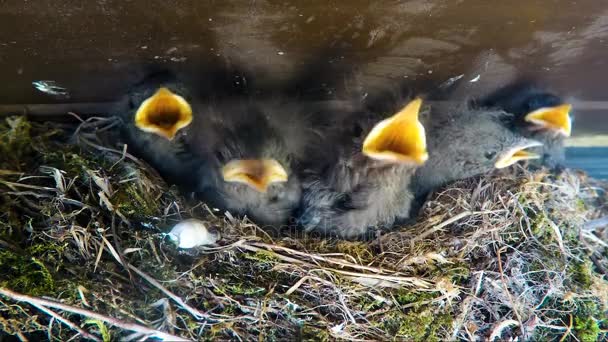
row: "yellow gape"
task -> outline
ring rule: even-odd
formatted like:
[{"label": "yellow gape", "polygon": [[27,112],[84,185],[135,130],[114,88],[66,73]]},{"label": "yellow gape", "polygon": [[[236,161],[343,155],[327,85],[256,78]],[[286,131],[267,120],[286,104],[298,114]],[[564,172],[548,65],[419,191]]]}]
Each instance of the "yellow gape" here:
[{"label": "yellow gape", "polygon": [[182,97],[171,92],[169,89],[162,87],[152,96],[142,102],[135,115],[135,125],[140,129],[147,132],[154,133],[170,140],[172,140],[177,132],[191,123],[192,119],[192,111],[188,102]]},{"label": "yellow gape", "polygon": [[426,143],[425,129],[418,119],[419,111],[422,103],[422,99],[415,99],[409,103],[400,111],[396,114],[376,124],[364,140],[362,150],[363,154],[373,159],[395,163],[412,163],[418,165],[423,164],[428,158]]},{"label": "yellow gape", "polygon": [[224,181],[229,182],[237,182],[246,184],[260,192],[265,193],[270,184],[280,182],[286,182],[288,179],[288,174],[278,161],[271,159],[252,159],[250,160],[233,160],[225,164],[221,171]]},{"label": "yellow gape", "polygon": [[525,120],[544,129],[548,129],[559,133],[566,137],[569,137],[571,133],[571,118],[569,114],[572,106],[568,104],[558,106],[541,108],[526,115]]},{"label": "yellow gape", "polygon": [[499,169],[507,167],[516,163],[523,160],[536,159],[540,158],[540,156],[536,154],[525,150],[531,147],[542,146],[542,144],[537,142],[533,142],[523,146],[515,147],[501,154],[495,164],[495,167]]}]

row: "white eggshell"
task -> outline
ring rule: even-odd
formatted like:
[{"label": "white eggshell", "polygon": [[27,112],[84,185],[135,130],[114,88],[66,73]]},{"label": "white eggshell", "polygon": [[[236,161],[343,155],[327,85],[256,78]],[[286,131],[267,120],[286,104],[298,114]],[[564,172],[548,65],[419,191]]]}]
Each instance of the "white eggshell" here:
[{"label": "white eggshell", "polygon": [[203,245],[214,244],[219,238],[218,234],[209,231],[201,220],[194,219],[187,219],[175,225],[168,235],[177,245],[180,248],[192,248]]}]

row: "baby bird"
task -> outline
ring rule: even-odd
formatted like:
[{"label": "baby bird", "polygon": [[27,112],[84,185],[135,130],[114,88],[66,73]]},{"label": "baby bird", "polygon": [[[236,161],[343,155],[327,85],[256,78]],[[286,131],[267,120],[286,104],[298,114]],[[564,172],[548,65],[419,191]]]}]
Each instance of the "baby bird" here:
[{"label": "baby bird", "polygon": [[125,95],[121,104],[114,109],[114,114],[122,119],[122,137],[126,140],[129,150],[153,166],[168,183],[175,184],[184,189],[192,189],[196,183],[191,170],[198,168],[199,161],[191,157],[190,153],[186,149],[183,131],[192,121],[193,117],[192,98],[185,85],[179,82],[172,73],[162,72],[150,75],[134,87]]},{"label": "baby bird", "polygon": [[260,225],[268,225],[277,227],[287,222],[300,201],[301,185],[294,168],[303,148],[307,144],[308,134],[307,125],[298,123],[297,106],[283,103],[251,103],[244,101],[240,103],[221,103],[209,105],[204,111],[206,119],[193,122],[190,136],[187,140],[189,148],[194,156],[205,161],[197,172],[199,181],[196,192],[199,197],[215,207],[224,209],[238,215],[246,215]]},{"label": "baby bird", "polygon": [[534,151],[540,153],[541,157],[531,165],[536,166],[542,165],[552,168],[560,167],[565,160],[564,141],[571,133],[572,119],[570,115],[571,106],[558,96],[540,88],[529,82],[517,82],[500,89],[477,102],[478,107],[489,108],[505,111],[512,114],[507,123],[512,130],[526,137],[542,142],[544,146],[535,148]]},{"label": "baby bird", "polygon": [[531,147],[542,146],[540,142],[525,137],[509,129],[504,123],[505,119],[511,116],[507,113],[497,110],[479,110],[466,107],[460,108],[433,108],[425,124],[427,128],[429,159],[424,165],[417,169],[412,182],[413,189],[419,201],[431,191],[448,183],[486,173],[498,168],[504,168],[522,160],[537,159],[538,155],[528,151]]},{"label": "baby bird", "polygon": [[299,179],[292,171],[292,162],[306,142],[306,124],[298,125],[296,116],[288,111],[298,109],[289,104],[269,103],[255,103],[246,98],[205,104],[188,95],[184,86],[171,77],[151,77],[129,93],[129,108],[122,112],[127,140],[136,153],[158,170],[163,177],[188,192],[194,193],[199,198],[213,207],[230,212],[235,215],[246,215],[258,224],[278,226],[286,222],[299,203],[301,190]]},{"label": "baby bird", "polygon": [[378,114],[365,110],[355,113],[347,113],[338,123],[337,127],[326,130],[310,156],[316,158],[304,176],[302,202],[297,222],[307,231],[314,231],[351,239],[367,235],[376,227],[389,227],[402,216],[407,216],[412,194],[407,191],[410,179],[416,168],[425,162],[427,158],[425,131],[418,118],[421,103],[421,99],[416,99],[392,116],[382,120]]}]

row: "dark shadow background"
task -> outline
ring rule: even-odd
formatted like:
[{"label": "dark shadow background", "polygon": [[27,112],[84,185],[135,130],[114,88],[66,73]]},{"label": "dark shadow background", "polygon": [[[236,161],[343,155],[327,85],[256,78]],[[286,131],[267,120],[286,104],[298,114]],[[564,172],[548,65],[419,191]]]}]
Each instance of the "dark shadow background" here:
[{"label": "dark shadow background", "polygon": [[[485,0],[333,1],[322,0],[292,1],[259,0],[245,1],[102,0],[90,1],[60,0],[5,0],[0,7],[0,104],[111,101],[143,77],[142,66],[150,63],[163,64],[195,74],[203,72],[210,63],[242,66],[261,80],[268,75],[280,79],[288,79],[304,65],[322,57],[330,65],[356,69],[359,90],[365,91],[395,81],[409,80],[420,92],[435,88],[450,78],[464,74],[463,81],[476,77],[468,73],[473,60],[490,51],[518,70],[544,82],[565,95],[583,101],[593,101],[595,109],[583,108],[576,112],[575,135],[608,134],[608,93],[604,84],[608,78],[608,2],[595,0],[526,0],[492,1]],[[53,80],[70,90],[70,99],[57,99],[33,89],[32,80]],[[321,85],[323,73],[317,73]]]}]

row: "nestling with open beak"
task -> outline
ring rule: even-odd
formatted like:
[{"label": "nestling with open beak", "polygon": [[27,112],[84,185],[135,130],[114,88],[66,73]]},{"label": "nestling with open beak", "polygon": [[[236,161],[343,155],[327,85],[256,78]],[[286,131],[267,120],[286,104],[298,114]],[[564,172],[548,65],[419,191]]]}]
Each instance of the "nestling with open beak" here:
[{"label": "nestling with open beak", "polygon": [[538,87],[529,82],[516,82],[499,90],[488,96],[476,102],[481,108],[492,108],[505,111],[514,115],[508,121],[508,125],[515,131],[526,137],[542,142],[544,146],[532,150],[542,156],[531,165],[538,166],[542,165],[552,168],[559,167],[563,164],[565,156],[564,147],[564,140],[570,136],[572,126],[571,105],[564,102],[561,98]]},{"label": "nestling with open beak", "polygon": [[238,215],[246,215],[259,225],[279,226],[286,222],[300,202],[301,184],[293,169],[309,138],[308,125],[299,123],[298,106],[268,102],[250,103],[246,100],[239,103],[226,103],[209,105],[204,111],[205,115],[204,120],[193,121],[192,126],[196,134],[190,136],[188,140],[189,147],[196,156],[204,161],[198,171],[199,184],[196,191],[199,196],[211,205]]},{"label": "nestling with open beak", "polygon": [[418,119],[421,102],[420,98],[410,102],[395,114],[389,117],[366,110],[359,110],[346,114],[334,127],[330,127],[323,135],[325,139],[317,141],[316,152],[311,153],[312,158],[318,158],[307,169],[308,173],[304,176],[302,202],[297,221],[307,231],[316,231],[345,238],[363,237],[371,233],[374,228],[390,228],[396,220],[408,216],[408,212],[413,195],[408,190],[410,179],[416,169],[427,160],[425,129]]},{"label": "nestling with open beak", "polygon": [[509,114],[501,111],[477,110],[465,106],[461,108],[443,109],[432,109],[426,123],[429,154],[429,159],[425,164],[416,170],[412,185],[419,200],[434,189],[454,181],[468,178],[512,165],[523,160],[538,159],[538,155],[529,151],[530,148],[541,146],[540,142],[526,138],[505,126],[504,121]]},{"label": "nestling with open beak", "polygon": [[306,124],[299,125],[297,116],[288,111],[298,109],[290,104],[266,103],[253,103],[247,98],[211,104],[205,104],[194,100],[185,93],[185,87],[172,79],[153,77],[145,81],[129,94],[129,108],[121,113],[125,123],[125,132],[130,148],[159,171],[168,182],[176,184],[186,192],[192,193],[212,207],[238,215],[246,215],[260,225],[279,225],[285,223],[299,203],[301,190],[298,178],[291,171],[293,161],[306,144],[305,140],[308,132]]},{"label": "nestling with open beak", "polygon": [[153,166],[166,181],[179,186],[186,191],[193,188],[197,183],[191,171],[199,167],[200,162],[192,157],[185,144],[185,136],[179,132],[184,132],[193,119],[193,110],[192,99],[185,85],[177,80],[173,74],[165,72],[150,75],[141,82],[133,87],[125,96],[124,100],[113,112],[123,120],[122,131],[130,152],[140,157]]}]

